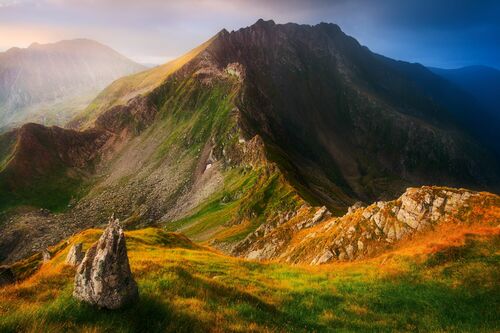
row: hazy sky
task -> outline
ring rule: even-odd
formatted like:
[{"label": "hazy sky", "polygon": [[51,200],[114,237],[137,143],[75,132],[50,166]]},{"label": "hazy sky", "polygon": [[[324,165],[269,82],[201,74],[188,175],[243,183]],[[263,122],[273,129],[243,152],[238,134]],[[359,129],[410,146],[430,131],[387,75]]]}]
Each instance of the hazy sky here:
[{"label": "hazy sky", "polygon": [[323,21],[337,23],[346,32],[374,51],[395,58],[439,67],[452,68],[468,65],[481,64],[500,68],[500,0],[385,0],[313,0],[309,1],[291,0],[173,0],[0,0],[0,50],[5,50],[13,46],[25,47],[34,42],[51,42],[63,39],[82,38],[91,38],[110,46],[137,61],[149,63],[161,63],[178,56],[206,40],[223,28],[231,30],[253,24],[258,18],[273,19],[278,23],[292,22],[314,24]]}]

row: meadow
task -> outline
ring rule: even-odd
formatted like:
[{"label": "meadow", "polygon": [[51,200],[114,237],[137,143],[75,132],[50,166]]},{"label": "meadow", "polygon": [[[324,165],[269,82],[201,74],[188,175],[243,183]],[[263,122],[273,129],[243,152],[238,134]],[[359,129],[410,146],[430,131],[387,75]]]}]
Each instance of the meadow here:
[{"label": "meadow", "polygon": [[373,259],[320,266],[293,266],[282,263],[250,261],[226,256],[211,249],[196,245],[180,234],[172,233],[159,229],[149,228],[126,233],[132,271],[139,286],[140,298],[138,302],[116,311],[98,309],[74,300],[71,296],[75,269],[65,264],[64,260],[72,242],[83,242],[85,251],[103,232],[95,229],[85,231],[59,245],[53,258],[42,265],[36,273],[22,282],[0,289],[0,332],[7,332],[295,332],[391,332],[395,331],[454,332],[498,332],[500,325],[499,247],[500,239],[498,228],[485,229],[481,232],[463,234],[460,239],[444,244],[435,243],[424,251],[418,245],[411,249],[396,250]]}]

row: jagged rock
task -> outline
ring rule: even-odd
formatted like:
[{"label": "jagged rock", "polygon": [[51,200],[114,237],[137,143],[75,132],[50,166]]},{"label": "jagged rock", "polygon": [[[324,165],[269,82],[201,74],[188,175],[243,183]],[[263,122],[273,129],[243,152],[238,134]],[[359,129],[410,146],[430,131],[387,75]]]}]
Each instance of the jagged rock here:
[{"label": "jagged rock", "polygon": [[[337,261],[354,260],[373,256],[416,234],[430,230],[439,223],[467,223],[484,219],[496,225],[495,210],[490,209],[499,205],[499,197],[491,194],[472,192],[466,190],[434,187],[423,187],[419,188],[408,188],[401,197],[392,201],[383,202],[379,201],[367,207],[359,208],[355,214],[349,213],[341,217],[335,217],[318,221],[318,228],[308,231],[306,227],[313,219],[310,207],[297,215],[302,217],[280,225],[276,225],[271,233],[264,235],[254,233],[254,237],[241,244],[247,249],[237,253],[248,258],[259,259],[277,259],[285,262],[319,264]],[[490,218],[484,218],[484,212],[489,212]],[[476,211],[471,207],[485,207]]]},{"label": "jagged rock", "polygon": [[138,296],[137,284],[134,280],[130,270],[124,234],[118,220],[111,217],[109,224],[97,243],[94,244],[87,252],[76,273],[73,296],[77,299],[102,308],[115,309],[119,308],[126,304],[135,300]]},{"label": "jagged rock", "polygon": [[49,251],[46,249],[42,251],[42,256],[43,262],[46,262],[50,260],[51,259],[51,255]]},{"label": "jagged rock", "polygon": [[364,206],[364,204],[360,201],[358,201],[353,204],[353,205],[348,208],[348,212],[347,212],[348,214],[352,213],[359,208],[365,207]]},{"label": "jagged rock", "polygon": [[70,249],[66,258],[66,263],[73,266],[78,266],[84,258],[85,254],[82,249],[83,248],[83,244],[82,243],[79,243],[72,245],[71,249]]},{"label": "jagged rock", "polygon": [[318,257],[311,262],[312,265],[318,265],[323,264],[328,262],[334,257],[334,253],[331,250],[327,249],[320,257]]},{"label": "jagged rock", "polygon": [[312,219],[311,224],[311,225],[315,225],[316,224],[322,220],[327,216],[331,215],[331,214],[325,206],[322,206],[321,208],[317,210]]}]

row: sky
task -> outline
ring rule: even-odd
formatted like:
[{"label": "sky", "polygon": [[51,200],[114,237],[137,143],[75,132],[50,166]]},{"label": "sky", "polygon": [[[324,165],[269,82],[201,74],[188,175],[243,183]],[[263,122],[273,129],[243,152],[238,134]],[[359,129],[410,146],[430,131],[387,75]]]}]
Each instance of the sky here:
[{"label": "sky", "polygon": [[141,63],[157,64],[166,62],[179,56],[200,44],[224,28],[230,31],[253,24],[260,18],[272,19],[277,23],[291,22],[309,24],[324,22],[337,23],[344,31],[375,52],[397,59],[421,63],[427,66],[454,68],[471,65],[483,65],[500,68],[500,0],[336,0],[87,0],[0,0],[0,52],[12,47],[28,47],[32,42],[47,43],[64,39],[87,38],[96,40]]}]

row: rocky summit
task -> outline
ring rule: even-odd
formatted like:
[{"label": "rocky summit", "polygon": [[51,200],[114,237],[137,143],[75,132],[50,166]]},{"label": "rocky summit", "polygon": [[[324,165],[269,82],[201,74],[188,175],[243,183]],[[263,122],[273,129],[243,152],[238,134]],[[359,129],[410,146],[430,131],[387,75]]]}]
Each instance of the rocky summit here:
[{"label": "rocky summit", "polygon": [[111,217],[108,225],[98,242],[89,249],[77,271],[75,278],[73,296],[77,299],[102,308],[113,309],[117,309],[137,299],[138,295],[137,285],[132,275],[129,264],[124,234],[118,220]]}]

